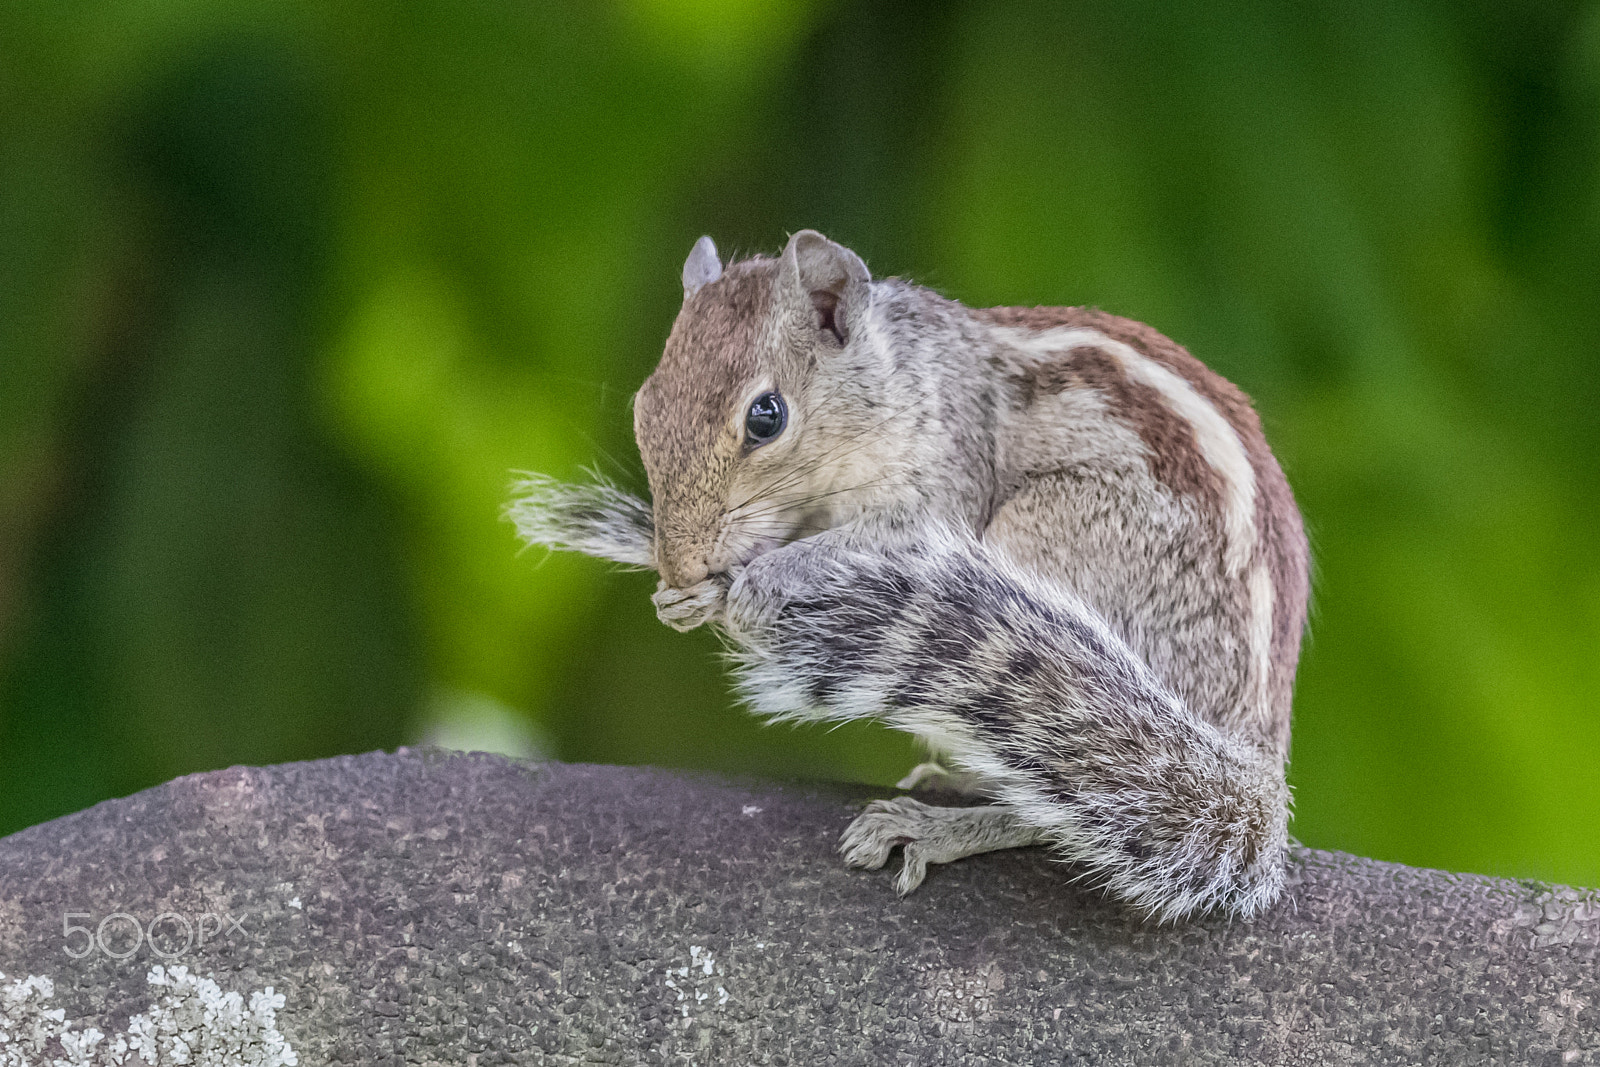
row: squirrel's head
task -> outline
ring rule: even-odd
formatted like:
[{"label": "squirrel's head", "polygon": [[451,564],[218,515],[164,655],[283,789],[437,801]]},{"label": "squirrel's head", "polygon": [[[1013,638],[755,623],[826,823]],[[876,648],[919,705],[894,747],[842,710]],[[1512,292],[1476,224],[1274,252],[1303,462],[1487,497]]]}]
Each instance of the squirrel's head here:
[{"label": "squirrel's head", "polygon": [[659,365],[635,398],[635,433],[652,490],[658,571],[668,585],[682,589],[751,559],[762,551],[833,524],[838,508],[835,496],[851,465],[838,446],[856,400],[852,368],[866,343],[870,275],[859,256],[813,231],[795,233],[778,260],[758,256],[723,268],[710,237],[699,238],[683,268],[684,301]]}]

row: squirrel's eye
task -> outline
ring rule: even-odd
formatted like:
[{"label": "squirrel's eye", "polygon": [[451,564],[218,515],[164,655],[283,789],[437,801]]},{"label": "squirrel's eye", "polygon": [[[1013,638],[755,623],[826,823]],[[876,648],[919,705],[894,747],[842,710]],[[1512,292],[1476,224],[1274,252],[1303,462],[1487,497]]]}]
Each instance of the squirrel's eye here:
[{"label": "squirrel's eye", "polygon": [[774,390],[759,395],[750,405],[746,418],[747,444],[753,447],[767,443],[782,434],[787,422],[787,406],[780,394]]}]

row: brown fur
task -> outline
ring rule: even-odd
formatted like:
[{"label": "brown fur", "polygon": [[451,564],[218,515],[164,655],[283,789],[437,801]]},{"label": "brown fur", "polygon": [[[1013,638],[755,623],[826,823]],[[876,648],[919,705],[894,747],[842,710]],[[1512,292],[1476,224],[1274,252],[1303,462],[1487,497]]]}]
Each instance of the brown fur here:
[{"label": "brown fur", "polygon": [[[1273,616],[1271,697],[1275,707],[1289,706],[1307,611],[1309,553],[1300,513],[1284,474],[1268,447],[1259,419],[1246,394],[1174,342],[1149,325],[1087,307],[1000,307],[973,310],[974,317],[997,325],[1036,330],[1059,328],[1091,328],[1129,346],[1181,376],[1227,420],[1239,437],[1255,473],[1257,552],[1264,555],[1275,593]],[[1193,448],[1157,447],[1156,440],[1170,440],[1143,403],[1129,406],[1113,386],[1100,385],[1118,414],[1133,423],[1153,452],[1152,471],[1175,490],[1182,491],[1193,473],[1171,469],[1174,456],[1184,468],[1201,461]],[[1288,745],[1286,722],[1275,731],[1280,749]],[[1166,473],[1156,468],[1159,458],[1167,457]],[[1166,409],[1153,395],[1148,402]]]},{"label": "brown fur", "polygon": [[742,446],[742,430],[730,418],[737,396],[755,371],[760,329],[768,321],[778,263],[774,259],[756,258],[732,266],[722,276],[688,296],[668,338],[660,365],[640,389],[635,402],[635,429],[656,504],[656,533],[660,571],[674,584],[697,582],[705,553],[721,519],[725,501],[710,488],[722,485]]},{"label": "brown fur", "polygon": [[[753,259],[738,264],[688,298],[669,335],[659,366],[641,387],[636,403],[637,431],[644,455],[658,461],[698,459],[703,451],[677,444],[675,439],[689,433],[710,442],[728,420],[734,391],[741,388],[755,370],[755,352],[759,330],[768,318],[776,260]],[[673,484],[697,473],[675,469],[661,471],[660,485]]]},{"label": "brown fur", "polygon": [[1035,396],[1057,394],[1068,388],[1091,388],[1103,395],[1113,415],[1134,426],[1147,447],[1151,473],[1176,493],[1197,497],[1211,513],[1222,509],[1222,480],[1205,461],[1196,443],[1191,425],[1164,403],[1155,389],[1143,383],[1130,380],[1113,356],[1096,346],[1076,346],[1059,362],[1031,367],[1022,377],[1023,402],[1031,403]]}]

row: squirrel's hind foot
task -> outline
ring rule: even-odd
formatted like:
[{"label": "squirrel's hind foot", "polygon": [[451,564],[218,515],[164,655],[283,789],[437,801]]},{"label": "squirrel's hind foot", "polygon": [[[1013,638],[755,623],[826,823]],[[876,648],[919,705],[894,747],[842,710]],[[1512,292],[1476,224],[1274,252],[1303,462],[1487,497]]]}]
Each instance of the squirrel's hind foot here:
[{"label": "squirrel's hind foot", "polygon": [[975,797],[992,796],[991,791],[982,779],[975,775],[948,768],[935,760],[921,762],[896,783],[895,788],[910,791],[923,787]]},{"label": "squirrel's hind foot", "polygon": [[922,884],[928,863],[949,863],[979,853],[1038,844],[1045,840],[1040,831],[1023,823],[1008,809],[997,806],[963,807],[937,807],[909,798],[874,801],[845,829],[839,848],[848,866],[877,870],[885,865],[894,847],[903,848],[903,864],[895,883],[896,892],[903,897]]}]

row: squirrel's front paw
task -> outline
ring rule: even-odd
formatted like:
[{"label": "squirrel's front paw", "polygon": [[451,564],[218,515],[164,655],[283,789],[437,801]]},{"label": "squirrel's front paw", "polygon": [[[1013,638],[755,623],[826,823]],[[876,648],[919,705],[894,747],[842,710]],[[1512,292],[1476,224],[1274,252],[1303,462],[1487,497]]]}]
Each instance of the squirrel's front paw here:
[{"label": "squirrel's front paw", "polygon": [[686,589],[675,589],[661,582],[652,598],[659,619],[676,630],[688,631],[719,618],[725,603],[728,584],[719,576],[714,576]]}]

